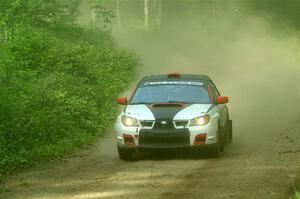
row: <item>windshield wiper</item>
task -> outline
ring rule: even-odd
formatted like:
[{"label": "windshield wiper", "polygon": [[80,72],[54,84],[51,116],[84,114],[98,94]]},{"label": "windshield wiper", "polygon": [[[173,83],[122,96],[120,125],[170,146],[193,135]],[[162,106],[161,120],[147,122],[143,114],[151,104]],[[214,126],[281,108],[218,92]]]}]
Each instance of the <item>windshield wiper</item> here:
[{"label": "windshield wiper", "polygon": [[153,104],[150,102],[137,102],[135,103],[130,103],[130,105],[134,105],[145,104]]},{"label": "windshield wiper", "polygon": [[140,102],[130,103],[130,105],[134,105],[145,104],[157,104],[172,103],[186,104],[190,104],[190,102],[182,101],[174,101],[170,100],[172,101],[160,102]]},{"label": "windshield wiper", "polygon": [[185,104],[189,104],[191,102],[181,101],[168,101],[168,103],[178,103]]}]

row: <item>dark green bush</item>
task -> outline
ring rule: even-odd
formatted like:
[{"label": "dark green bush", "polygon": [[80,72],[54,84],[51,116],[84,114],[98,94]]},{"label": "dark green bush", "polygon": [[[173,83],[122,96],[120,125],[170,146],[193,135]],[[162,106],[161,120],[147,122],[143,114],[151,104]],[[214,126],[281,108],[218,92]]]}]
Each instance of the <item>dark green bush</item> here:
[{"label": "dark green bush", "polygon": [[[133,53],[115,48],[109,34],[100,31],[84,30],[78,28],[71,34],[67,31],[47,31],[33,27],[30,32],[26,32],[18,38],[7,42],[2,48],[0,66],[0,169],[4,171],[36,160],[59,155],[88,143],[96,136],[100,135],[113,119],[116,111],[115,98],[126,86],[139,61]],[[89,36],[98,33],[102,38],[93,39]]]}]

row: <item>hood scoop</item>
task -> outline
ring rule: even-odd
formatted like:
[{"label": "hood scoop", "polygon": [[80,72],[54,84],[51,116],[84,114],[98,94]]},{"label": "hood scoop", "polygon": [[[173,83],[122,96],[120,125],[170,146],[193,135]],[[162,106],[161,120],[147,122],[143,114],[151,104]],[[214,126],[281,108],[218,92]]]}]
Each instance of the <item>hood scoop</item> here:
[{"label": "hood scoop", "polygon": [[179,103],[155,103],[157,104],[153,104],[152,107],[153,108],[169,107],[173,107],[176,108],[174,107],[179,108],[183,107],[186,105]]}]

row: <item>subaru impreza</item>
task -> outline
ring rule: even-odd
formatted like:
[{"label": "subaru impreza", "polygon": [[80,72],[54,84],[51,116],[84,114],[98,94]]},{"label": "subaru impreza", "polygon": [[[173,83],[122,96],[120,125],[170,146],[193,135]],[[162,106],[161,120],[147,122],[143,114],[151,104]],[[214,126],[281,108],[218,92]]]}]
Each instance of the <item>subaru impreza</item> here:
[{"label": "subaru impreza", "polygon": [[172,73],[170,74],[150,75],[145,77],[139,82],[130,99],[121,96],[117,100],[118,104],[125,105],[115,124],[116,135],[117,139],[117,148],[120,159],[129,160],[133,158],[135,153],[141,151],[152,151],[158,149],[190,149],[197,151],[207,148],[212,156],[218,156],[223,152],[225,145],[232,143],[232,121],[229,117],[229,112],[226,103],[228,103],[228,96],[222,96],[212,80],[206,75]]}]

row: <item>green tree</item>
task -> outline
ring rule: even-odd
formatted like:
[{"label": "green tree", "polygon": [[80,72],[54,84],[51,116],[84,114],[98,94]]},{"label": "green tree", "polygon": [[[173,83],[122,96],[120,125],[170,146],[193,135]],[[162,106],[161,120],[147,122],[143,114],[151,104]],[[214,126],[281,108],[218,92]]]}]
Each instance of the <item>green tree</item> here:
[{"label": "green tree", "polygon": [[97,4],[100,13],[103,18],[102,24],[98,21],[99,27],[91,29],[82,28],[76,24],[79,8],[81,1],[77,0],[14,0],[10,1],[0,0],[0,57],[0,177],[2,172],[33,161],[60,155],[77,147],[85,145],[101,134],[112,119],[116,111],[116,107],[113,100],[122,89],[127,85],[129,74],[133,74],[133,70],[139,61],[133,53],[119,49],[115,46],[109,32],[100,28],[111,23],[111,15],[109,10],[101,9],[101,3]]}]

